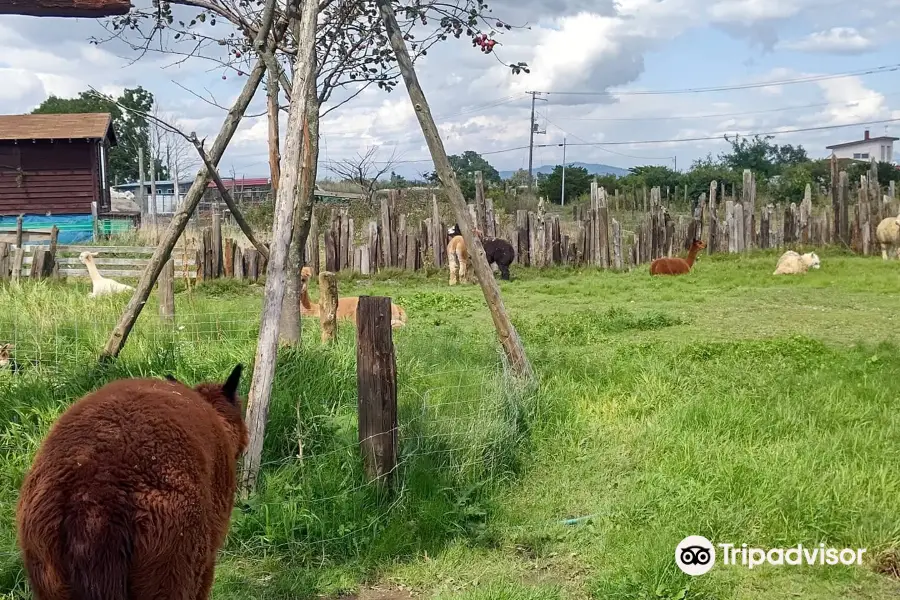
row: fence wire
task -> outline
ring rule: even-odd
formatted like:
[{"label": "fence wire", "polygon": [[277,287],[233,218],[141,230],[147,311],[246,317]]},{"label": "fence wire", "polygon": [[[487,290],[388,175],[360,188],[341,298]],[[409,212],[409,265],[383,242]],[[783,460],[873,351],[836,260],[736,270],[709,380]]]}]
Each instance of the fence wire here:
[{"label": "fence wire", "polygon": [[[303,350],[280,355],[270,414],[259,489],[247,502],[238,502],[224,556],[233,557],[281,552],[310,565],[345,560],[368,553],[382,535],[395,536],[404,552],[421,543],[421,535],[456,535],[485,526],[486,512],[478,506],[480,494],[507,479],[513,470],[524,434],[523,415],[530,409],[530,400],[507,385],[496,362],[475,368],[458,356],[466,340],[449,340],[446,353],[431,339],[426,343],[433,355],[425,359],[419,345],[406,351],[402,334],[398,334],[398,461],[391,475],[395,492],[386,496],[380,481],[368,481],[363,468],[356,418],[355,339],[349,327],[340,327],[338,343],[322,348],[316,321],[304,319]],[[19,373],[0,372],[0,567],[16,564],[14,511],[17,489],[46,430],[71,401],[104,383],[100,380],[79,381],[76,374],[90,372],[129,297],[87,298],[88,288],[45,281],[0,288],[0,345],[12,344],[11,357],[19,366]],[[235,362],[252,363],[260,326],[260,296],[256,293],[213,290],[178,290],[174,320],[160,318],[152,295],[130,336],[115,376],[161,376],[169,371],[189,384],[223,376]],[[13,591],[0,589],[0,597]]]}]

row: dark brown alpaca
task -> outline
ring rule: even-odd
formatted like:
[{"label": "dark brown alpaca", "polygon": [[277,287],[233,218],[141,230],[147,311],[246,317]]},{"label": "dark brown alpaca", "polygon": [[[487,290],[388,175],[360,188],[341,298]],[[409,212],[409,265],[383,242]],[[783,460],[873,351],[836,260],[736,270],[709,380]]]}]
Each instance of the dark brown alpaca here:
[{"label": "dark brown alpaca", "polygon": [[706,244],[700,240],[694,240],[691,245],[687,259],[676,257],[671,258],[667,257],[657,259],[651,262],[650,269],[651,275],[676,275],[687,274],[691,269],[695,261],[698,252],[706,247]]},{"label": "dark brown alpaca", "polygon": [[21,488],[17,512],[18,539],[30,583],[37,600],[206,600],[210,595],[217,552],[225,540],[234,500],[237,459],[246,447],[248,436],[237,391],[242,368],[238,364],[224,384],[202,384],[193,389],[173,379],[130,379],[114,381],[76,402],[56,421],[39,450]]}]

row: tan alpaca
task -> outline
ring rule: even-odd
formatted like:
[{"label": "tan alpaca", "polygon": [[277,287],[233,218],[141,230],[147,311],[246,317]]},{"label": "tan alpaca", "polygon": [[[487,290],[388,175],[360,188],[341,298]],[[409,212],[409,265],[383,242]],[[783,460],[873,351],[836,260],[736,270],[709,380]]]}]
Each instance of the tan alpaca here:
[{"label": "tan alpaca", "polygon": [[465,241],[457,225],[454,226],[448,229],[448,235],[451,236],[447,246],[448,263],[450,271],[449,285],[453,286],[460,282],[467,282],[468,251]]},{"label": "tan alpaca", "polygon": [[[319,317],[320,313],[320,308],[318,304],[312,304],[308,294],[308,285],[312,270],[308,267],[303,267],[301,271],[301,283],[300,312],[302,316]],[[338,299],[337,314],[337,318],[352,320],[355,324],[359,297],[342,297]],[[392,302],[391,307],[392,317],[391,324],[392,328],[397,328],[402,327],[406,324],[407,318],[404,309]]]}]

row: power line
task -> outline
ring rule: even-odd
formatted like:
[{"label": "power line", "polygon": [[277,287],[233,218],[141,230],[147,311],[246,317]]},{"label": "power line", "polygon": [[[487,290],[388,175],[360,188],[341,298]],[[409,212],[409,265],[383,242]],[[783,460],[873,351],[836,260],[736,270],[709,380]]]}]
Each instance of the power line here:
[{"label": "power line", "polygon": [[[771,136],[777,136],[796,133],[831,130],[852,127],[882,124],[898,122],[900,118],[887,119],[834,125],[777,130],[779,131],[737,133],[740,137]],[[671,143],[685,143],[703,141],[713,141],[723,139],[723,135],[665,139],[601,142],[567,143],[567,146],[592,146],[597,147],[610,146],[656,144]],[[529,149],[529,145],[525,145],[478,153],[483,156],[502,154]],[[431,157],[430,158],[416,159],[390,161],[394,164],[411,164],[432,162]],[[535,144],[534,148],[558,147],[559,143],[552,144]],[[384,164],[389,161],[371,161],[377,164]],[[643,159],[648,157],[633,157]]]},{"label": "power line", "polygon": [[850,77],[886,73],[900,70],[900,64],[891,64],[858,71],[835,74],[823,75],[755,83],[741,84],[726,86],[719,86],[662,90],[600,91],[596,92],[580,91],[544,91],[543,94],[552,95],[599,96],[606,96],[610,95],[621,96],[662,95],[688,94],[740,90],[815,82]]},{"label": "power line", "polygon": [[[900,118],[894,118],[880,120],[834,125],[820,126],[803,128],[785,129],[775,131],[763,132],[741,133],[735,134],[742,137],[769,136],[774,136],[795,133],[829,130],[850,127],[891,123],[900,121]],[[675,143],[717,140],[722,139],[722,135],[712,136],[655,140],[601,142],[576,144],[568,144],[575,146],[635,145],[648,144]]]},{"label": "power line", "polygon": [[[631,155],[607,149],[601,147],[600,149],[606,152],[625,157],[644,160],[671,160],[675,158],[674,156],[657,157],[639,156]],[[562,128],[545,116],[545,119],[552,125],[564,133],[588,145],[592,144],[582,138]],[[578,145],[576,144],[566,144],[569,145]]]},{"label": "power line", "polygon": [[[791,105],[777,108],[738,112],[724,113],[717,113],[694,115],[651,116],[643,117],[615,117],[599,118],[577,117],[555,117],[559,120],[601,122],[631,122],[677,120],[697,120],[713,118],[746,116],[812,108],[835,107],[853,107],[870,98],[865,98],[846,102],[829,102],[798,105]],[[900,91],[881,95],[886,98],[898,96]]]}]

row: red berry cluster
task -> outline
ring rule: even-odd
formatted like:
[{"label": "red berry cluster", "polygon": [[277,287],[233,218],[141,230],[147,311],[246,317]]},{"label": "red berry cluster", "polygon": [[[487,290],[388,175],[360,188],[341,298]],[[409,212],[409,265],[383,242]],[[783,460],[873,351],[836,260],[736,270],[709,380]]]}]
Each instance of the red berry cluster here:
[{"label": "red berry cluster", "polygon": [[490,53],[493,49],[497,41],[489,38],[486,34],[479,33],[474,37],[473,41],[473,45],[480,46],[483,53]]}]

